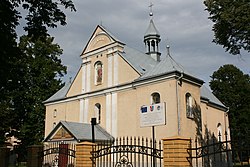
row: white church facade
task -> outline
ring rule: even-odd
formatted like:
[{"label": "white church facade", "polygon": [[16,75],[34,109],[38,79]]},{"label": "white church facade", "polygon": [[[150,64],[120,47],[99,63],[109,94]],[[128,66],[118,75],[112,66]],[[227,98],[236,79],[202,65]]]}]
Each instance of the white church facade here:
[{"label": "white church facade", "polygon": [[[166,53],[162,54],[159,52],[160,34],[156,28],[152,18],[144,36],[144,41],[146,49],[146,53],[132,48],[114,36],[102,26],[98,25],[91,36],[81,55],[82,64],[78,72],[72,82],[66,83],[64,87],[43,103],[46,107],[45,132],[45,137],[47,141],[58,140],[76,140],[76,137],[81,131],[77,125],[89,125],[91,118],[96,118],[98,126],[106,133],[113,137],[130,136],[137,136],[152,137],[151,127],[142,127],[140,122],[141,116],[141,107],[156,104],[163,104],[165,107],[165,123],[155,127],[155,135],[156,139],[161,139],[174,136],[181,136],[194,139],[198,135],[203,136],[208,133],[217,135],[228,130],[229,126],[227,114],[227,108],[204,86],[204,82],[187,71],[178,63],[173,59],[168,47]],[[64,127],[65,133],[62,134],[60,127]],[[82,140],[89,140],[82,136]],[[72,130],[70,133],[70,126]]]}]

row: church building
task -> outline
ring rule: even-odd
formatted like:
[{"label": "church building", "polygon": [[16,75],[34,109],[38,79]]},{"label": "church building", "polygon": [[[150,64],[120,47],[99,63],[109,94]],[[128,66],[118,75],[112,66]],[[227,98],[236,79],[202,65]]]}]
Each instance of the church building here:
[{"label": "church building", "polygon": [[[103,25],[97,25],[81,54],[82,64],[73,80],[65,85],[64,87],[44,102],[46,108],[45,131],[45,141],[65,140],[78,142],[90,139],[91,128],[90,124],[91,118],[96,118],[97,136],[102,140],[107,140],[113,138],[124,136],[136,136],[152,137],[152,127],[154,127],[155,137],[159,140],[165,138],[176,136],[180,136],[194,139],[197,136],[204,136],[209,133],[218,136],[218,134],[229,130],[229,126],[227,114],[228,109],[218,100],[204,84],[204,81],[198,78],[184,69],[179,63],[175,61],[168,45],[165,53],[160,53],[159,44],[161,40],[161,36],[155,25],[151,14],[150,21],[144,35],[145,51],[139,51],[129,46],[113,35]],[[152,115],[158,108],[162,115]],[[148,112],[149,115],[142,115]],[[157,119],[160,119],[159,125]]]}]

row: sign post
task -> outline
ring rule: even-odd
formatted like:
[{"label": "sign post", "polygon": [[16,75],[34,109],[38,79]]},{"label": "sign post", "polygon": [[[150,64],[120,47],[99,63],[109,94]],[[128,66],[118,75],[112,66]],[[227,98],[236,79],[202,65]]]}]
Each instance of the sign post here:
[{"label": "sign post", "polygon": [[153,167],[157,166],[156,165],[156,161],[155,154],[156,153],[155,148],[155,128],[156,127],[152,126],[152,130],[153,142]]},{"label": "sign post", "polygon": [[153,147],[153,167],[157,166],[156,165],[155,153],[155,126],[165,125],[166,123],[166,104],[164,103],[157,103],[159,104],[155,104],[147,106],[143,106],[141,107],[140,118],[140,126],[143,127],[152,127]]}]

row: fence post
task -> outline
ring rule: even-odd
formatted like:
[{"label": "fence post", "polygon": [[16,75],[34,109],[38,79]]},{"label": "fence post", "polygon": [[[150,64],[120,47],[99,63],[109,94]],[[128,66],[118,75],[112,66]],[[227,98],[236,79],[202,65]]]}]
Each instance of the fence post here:
[{"label": "fence post", "polygon": [[43,150],[43,145],[32,145],[34,146],[29,146],[28,149],[27,164],[28,167],[38,167],[42,166],[42,158],[43,158],[41,154]]},{"label": "fence post", "polygon": [[4,147],[0,147],[0,166],[3,167],[8,167],[9,158],[10,148]]},{"label": "fence post", "polygon": [[91,152],[92,152],[96,145],[96,144],[89,142],[84,142],[76,144],[76,166],[79,167],[95,167],[94,161],[92,160],[92,156]]},{"label": "fence post", "polygon": [[190,167],[192,165],[190,161],[189,163],[189,158],[190,156],[188,152],[188,148],[190,148],[190,140],[191,139],[178,136],[176,137],[172,137],[164,139],[162,139],[163,141],[163,157],[164,167],[175,167],[179,166],[182,167],[186,166]]}]

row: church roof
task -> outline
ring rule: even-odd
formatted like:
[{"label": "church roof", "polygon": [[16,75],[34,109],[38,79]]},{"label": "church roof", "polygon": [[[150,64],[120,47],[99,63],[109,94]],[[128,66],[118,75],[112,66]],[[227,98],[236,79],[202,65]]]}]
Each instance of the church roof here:
[{"label": "church roof", "polygon": [[63,99],[65,98],[67,93],[70,88],[71,84],[71,82],[66,82],[68,83],[64,83],[66,84],[58,91],[48,99],[45,101],[43,102],[45,103],[57,100]]},{"label": "church roof", "polygon": [[201,88],[201,92],[200,95],[201,93],[201,98],[204,99],[213,104],[218,105],[224,108],[225,110],[226,108],[226,106],[218,99],[217,98],[204,84]]},{"label": "church roof", "polygon": [[157,65],[157,63],[151,56],[146,54],[142,52],[132,48],[126,45],[124,47],[123,53],[122,51],[121,55],[135,70],[141,74],[143,74],[152,69]]},{"label": "church roof", "polygon": [[162,59],[156,66],[149,71],[147,72],[138,79],[141,80],[148,78],[154,77],[160,75],[169,73],[177,71],[181,73],[183,73],[187,74],[191,76],[194,76],[188,72],[178,63],[177,63],[169,54]]},{"label": "church roof", "polygon": [[[45,139],[44,141],[49,141],[57,131],[60,127],[62,127],[66,129],[74,138],[75,140],[80,141],[92,141],[92,124],[74,122],[62,121],[60,121],[57,125],[50,133]],[[95,141],[114,141],[114,137],[111,135],[104,129],[99,125],[95,125],[94,128],[95,137]]]},{"label": "church roof", "polygon": [[145,33],[144,37],[150,36],[154,35],[152,36],[160,36],[160,34],[155,25],[152,18],[151,20],[150,18],[150,22],[148,27]]}]

